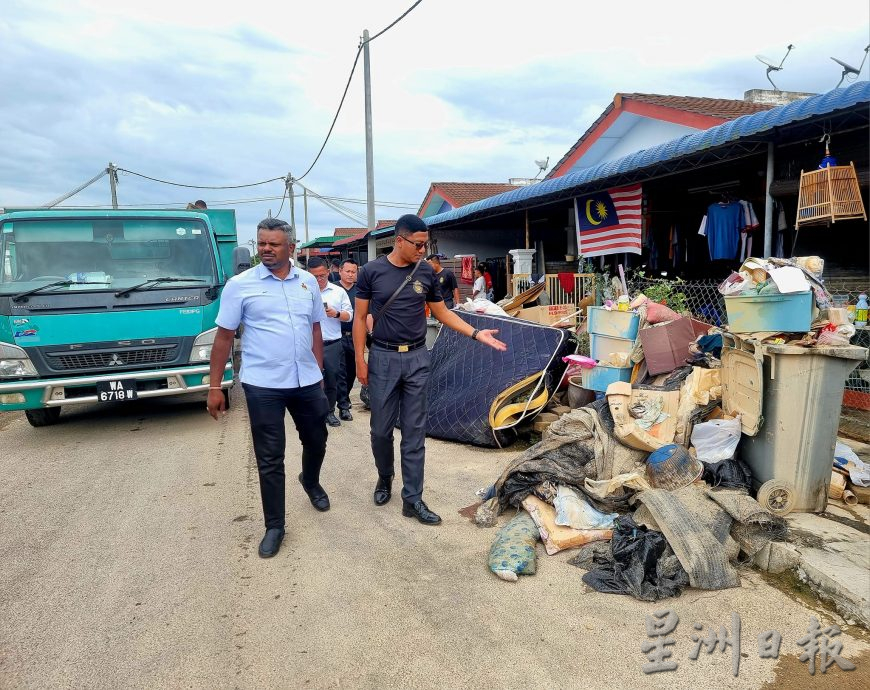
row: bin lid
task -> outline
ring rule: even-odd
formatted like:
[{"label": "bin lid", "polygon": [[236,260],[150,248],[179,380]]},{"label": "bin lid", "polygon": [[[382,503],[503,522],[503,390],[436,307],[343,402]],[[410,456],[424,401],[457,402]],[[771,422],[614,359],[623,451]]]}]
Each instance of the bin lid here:
[{"label": "bin lid", "polygon": [[763,394],[763,373],[762,360],[752,352],[725,346],[722,351],[722,369],[721,373],[722,389],[722,406],[725,413],[734,416],[740,414],[742,432],[750,436],[756,436],[763,422],[762,412]]}]

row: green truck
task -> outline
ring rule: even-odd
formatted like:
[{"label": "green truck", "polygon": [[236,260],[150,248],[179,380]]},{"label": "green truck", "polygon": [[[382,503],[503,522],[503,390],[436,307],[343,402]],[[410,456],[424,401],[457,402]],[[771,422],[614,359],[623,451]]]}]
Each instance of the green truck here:
[{"label": "green truck", "polygon": [[[233,210],[174,211],[166,210],[33,210],[13,210],[0,215],[0,411],[24,410],[30,424],[39,427],[57,423],[63,406],[87,403],[121,403],[139,398],[206,393],[210,385],[209,361],[221,291],[228,278],[250,265],[250,252],[238,244]],[[227,363],[221,384],[227,396],[233,381],[232,362]]]}]

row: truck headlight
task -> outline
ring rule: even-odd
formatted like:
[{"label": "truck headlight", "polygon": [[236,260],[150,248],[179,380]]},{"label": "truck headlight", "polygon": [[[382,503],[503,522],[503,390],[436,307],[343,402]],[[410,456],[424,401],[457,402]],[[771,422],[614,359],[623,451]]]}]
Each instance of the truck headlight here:
[{"label": "truck headlight", "polygon": [[217,328],[213,328],[198,335],[194,341],[189,362],[193,363],[198,362],[209,362],[214,341],[217,332]]},{"label": "truck headlight", "polygon": [[18,378],[38,375],[36,369],[23,348],[10,344],[0,343],[0,378]]}]

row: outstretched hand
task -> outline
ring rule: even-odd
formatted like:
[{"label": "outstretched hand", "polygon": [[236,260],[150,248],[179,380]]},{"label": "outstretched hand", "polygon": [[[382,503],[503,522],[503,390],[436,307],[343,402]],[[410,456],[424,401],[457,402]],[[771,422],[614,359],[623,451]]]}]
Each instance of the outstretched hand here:
[{"label": "outstretched hand", "polygon": [[494,337],[499,331],[498,329],[485,329],[479,331],[477,337],[478,341],[489,346],[498,351],[505,351],[508,349],[506,344]]}]

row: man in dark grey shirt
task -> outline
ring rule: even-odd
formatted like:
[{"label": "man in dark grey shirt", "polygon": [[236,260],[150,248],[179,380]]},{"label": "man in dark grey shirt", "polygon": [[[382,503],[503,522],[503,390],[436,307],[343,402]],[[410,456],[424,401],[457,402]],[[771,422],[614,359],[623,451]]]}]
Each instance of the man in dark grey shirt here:
[{"label": "man in dark grey shirt", "polygon": [[437,281],[439,285],[445,305],[448,309],[453,309],[460,301],[460,294],[457,281],[453,272],[448,269],[443,268],[441,264],[442,254],[431,254],[425,258],[435,272]]},{"label": "man in dark grey shirt", "polygon": [[[427,226],[422,219],[412,214],[401,216],[395,226],[395,245],[389,255],[382,256],[362,267],[358,278],[353,331],[357,376],[361,383],[368,386],[371,403],[371,444],[379,477],[374,494],[375,505],[384,505],[390,500],[394,467],[393,429],[401,414],[401,452],[403,516],[416,518],[423,524],[440,524],[441,518],[422,501],[424,470],[427,383],[430,371],[429,353],[425,346],[426,327],[425,304],[429,305],[432,315],[443,324],[497,350],[504,351],[508,347],[494,337],[498,330],[477,330],[445,307],[434,270],[423,258],[428,240]],[[366,317],[370,313],[375,317],[368,363],[365,359]],[[398,289],[398,293],[385,312],[384,307]]]}]

